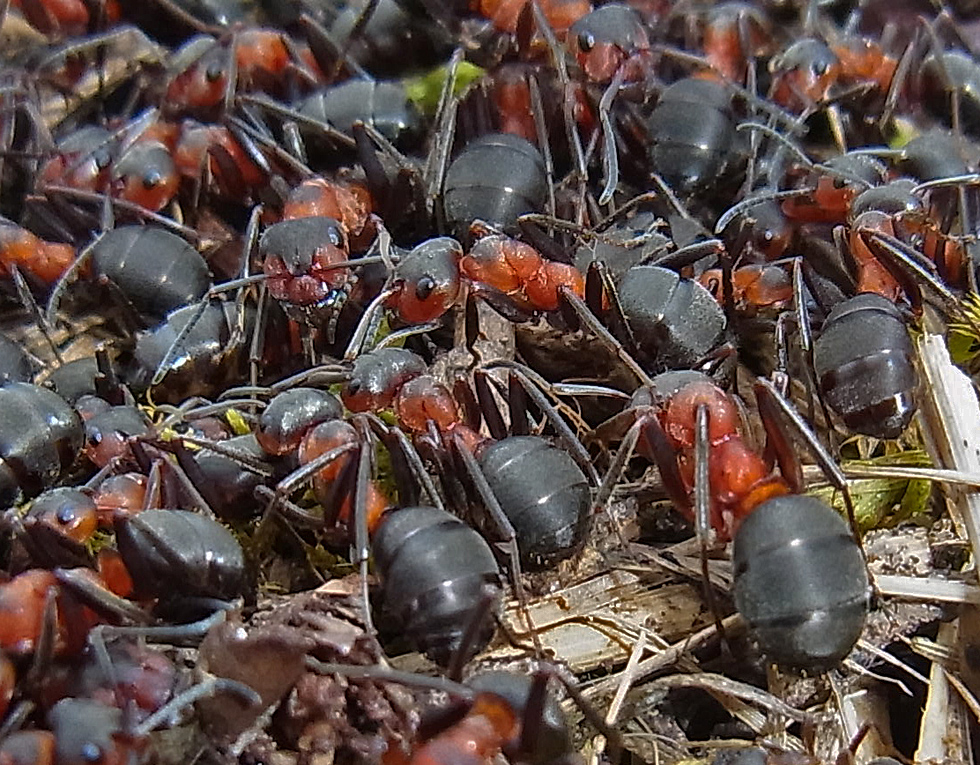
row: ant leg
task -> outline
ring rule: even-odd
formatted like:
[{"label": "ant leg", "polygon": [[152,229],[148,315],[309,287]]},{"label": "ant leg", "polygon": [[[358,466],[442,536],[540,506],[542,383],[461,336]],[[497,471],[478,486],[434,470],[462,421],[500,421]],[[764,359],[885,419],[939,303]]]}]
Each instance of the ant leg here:
[{"label": "ant leg", "polygon": [[926,287],[933,296],[940,301],[940,307],[947,312],[954,310],[958,303],[957,299],[949,289],[935,276],[930,267],[922,262],[923,255],[894,237],[878,232],[867,232],[865,241],[874,254],[899,281],[904,290],[908,284],[907,295],[915,310],[917,303],[920,311],[923,294],[921,287]]},{"label": "ant leg", "polygon": [[604,314],[603,303],[604,288],[602,274],[599,269],[591,267],[591,264],[586,273],[585,296],[585,304],[592,314],[601,321]]},{"label": "ant leg", "polygon": [[883,131],[890,120],[898,105],[902,89],[909,77],[912,70],[912,63],[916,56],[918,46],[914,37],[905,47],[890,81],[883,107],[878,120],[878,128]]},{"label": "ant leg", "polygon": [[707,547],[715,543],[715,534],[712,525],[709,468],[709,436],[710,414],[707,406],[702,404],[696,409],[695,431],[694,476],[693,498],[695,527],[702,553],[702,563],[703,573],[707,576]]},{"label": "ant leg", "polygon": [[447,677],[422,675],[395,669],[388,666],[341,664],[324,662],[307,655],[305,659],[306,667],[316,673],[323,675],[334,674],[353,679],[364,679],[401,684],[408,687],[441,692],[455,699],[470,700],[476,695],[473,689]]},{"label": "ant leg", "polygon": [[206,297],[199,302],[191,317],[176,335],[157,367],[151,379],[151,386],[160,385],[181,353],[186,339],[199,323],[210,303],[210,299]]},{"label": "ant leg", "polygon": [[[262,205],[255,205],[252,210],[245,230],[241,266],[239,277],[243,283],[248,281],[250,266],[253,254],[256,250],[259,237],[260,218],[263,211]],[[238,348],[244,341],[246,330],[245,302],[247,294],[244,285],[237,290],[235,298],[236,310],[236,321],[235,326],[226,345],[226,353],[228,348]]]},{"label": "ant leg", "polygon": [[606,177],[605,184],[598,200],[599,206],[605,206],[611,202],[619,181],[619,173],[617,143],[610,116],[613,101],[625,79],[626,70],[625,66],[620,66],[602,96],[598,108],[600,122],[602,129],[603,153],[603,164]]},{"label": "ant leg", "polygon": [[445,509],[440,495],[422,461],[421,457],[415,447],[400,428],[391,428],[390,433],[398,445],[397,451],[402,452],[416,479],[421,486],[432,505],[439,509]]},{"label": "ant leg", "polygon": [[[770,382],[771,396],[768,388],[764,391],[757,385],[755,389],[760,417],[766,433],[766,443],[764,449],[769,459],[773,459],[778,463],[780,471],[794,493],[802,493],[804,489],[802,467],[790,441],[789,435],[779,415],[781,408],[772,400],[775,395],[789,406],[783,394]],[[794,408],[794,413],[799,417]]]},{"label": "ant leg", "polygon": [[593,514],[603,513],[609,520],[624,550],[629,550],[629,541],[626,537],[621,525],[608,506],[616,483],[622,475],[626,465],[634,452],[643,424],[641,416],[627,431],[595,494],[593,502]]},{"label": "ant leg", "polygon": [[[589,270],[597,272],[601,281],[603,292],[607,297],[611,308],[606,313],[610,326],[611,334],[622,338],[627,352],[634,358],[638,352],[638,346],[620,299],[619,294],[612,275],[602,261],[593,261],[589,266]],[[648,384],[641,378],[641,383]]]},{"label": "ant leg", "polygon": [[35,646],[34,654],[29,668],[24,678],[25,688],[37,687],[41,680],[45,676],[53,661],[57,636],[58,606],[57,599],[58,593],[56,587],[52,586],[46,590],[40,631]]},{"label": "ant leg", "polygon": [[55,569],[53,573],[60,584],[66,587],[84,603],[99,612],[120,620],[142,625],[148,624],[152,619],[144,610],[129,600],[122,598],[107,590],[92,577],[89,569],[74,568],[72,569]]},{"label": "ant leg", "polygon": [[265,486],[260,485],[255,488],[255,498],[268,501],[267,507],[256,529],[256,536],[264,532],[269,521],[277,515],[290,524],[295,524],[313,530],[322,530],[325,522],[321,516],[312,514],[289,500],[281,497],[277,497],[274,491]]},{"label": "ant leg", "polygon": [[213,627],[224,622],[229,611],[235,608],[234,604],[205,598],[208,602],[201,605],[214,606],[210,614],[196,621],[184,624],[175,624],[120,626],[104,624],[97,625],[89,631],[88,640],[93,647],[108,640],[131,637],[157,643],[191,643],[200,642]]},{"label": "ant leg", "polygon": [[436,200],[440,200],[455,137],[458,102],[454,92],[458,68],[463,58],[463,49],[457,48],[453,53],[447,68],[447,74],[440,97],[434,123],[439,128],[434,132],[435,139],[426,161],[423,177],[427,202],[433,206],[432,212],[439,232],[444,232],[446,228],[445,212],[441,203],[436,205]]},{"label": "ant leg", "polygon": [[143,503],[140,510],[170,506],[161,503],[162,483],[161,469],[162,459],[154,459],[151,465],[146,484]]},{"label": "ant leg", "polygon": [[716,629],[722,641],[723,645],[727,645],[723,619],[710,577],[708,549],[716,544],[716,536],[712,524],[710,485],[709,441],[710,411],[706,405],[702,404],[697,407],[695,418],[695,454],[693,498],[696,536],[698,541],[700,564],[705,597],[714,620]]},{"label": "ant leg", "polygon": [[[376,329],[381,320],[384,303],[394,292],[395,268],[391,255],[391,234],[379,219],[375,223],[377,231],[376,245],[380,257],[385,266],[386,276],[385,281],[378,295],[373,299],[365,310],[354,331],[344,354],[344,360],[348,362],[361,353],[368,336],[376,333]],[[366,259],[362,258],[361,263]]]},{"label": "ant leg", "polygon": [[520,369],[511,368],[509,376],[511,380],[516,380],[520,388],[534,403],[556,431],[560,439],[570,454],[585,474],[592,486],[597,486],[600,481],[591,457],[576,435],[551,403],[538,388]]},{"label": "ant leg", "polygon": [[58,347],[53,338],[51,326],[42,312],[27,283],[16,265],[11,265],[9,270],[15,286],[18,299],[31,316],[33,322],[41,332],[55,359],[59,365],[64,364],[64,360]]},{"label": "ant leg", "polygon": [[576,705],[582,712],[586,720],[606,738],[611,748],[609,756],[611,762],[615,763],[619,762],[619,755],[622,749],[622,739],[618,731],[609,724],[588,701],[579,689],[576,683],[568,679],[564,671],[557,667],[551,667],[547,669],[539,669],[535,674],[543,673],[555,678],[562,684]]},{"label": "ant leg", "polygon": [[6,740],[10,734],[21,729],[35,709],[35,705],[32,701],[20,700],[7,714],[0,724],[0,740]]},{"label": "ant leg", "polygon": [[[813,421],[813,404],[814,398],[819,403],[825,422],[831,423],[831,414],[823,397],[819,395],[819,385],[816,379],[814,349],[809,310],[806,303],[803,264],[803,258],[795,258],[793,265],[793,283],[794,305],[796,316],[796,326],[800,345],[805,357],[804,370],[805,383],[808,390],[809,404],[809,420]],[[835,431],[828,427],[828,439],[835,453],[839,450]]]},{"label": "ant leg", "polygon": [[674,270],[693,265],[705,257],[717,256],[722,260],[723,272],[726,259],[731,271],[731,260],[727,253],[727,249],[722,241],[718,239],[710,239],[705,241],[694,242],[664,255],[656,257],[644,264],[660,266]]},{"label": "ant leg", "polygon": [[581,299],[566,286],[562,285],[559,290],[566,303],[572,308],[579,319],[629,368],[643,385],[652,385],[652,379],[626,350],[623,346],[598,320]]},{"label": "ant leg", "polygon": [[90,259],[95,247],[101,240],[101,234],[79,253],[72,265],[65,271],[55,284],[50,294],[46,308],[45,317],[46,322],[50,326],[56,323],[61,301],[65,292],[70,284],[77,280],[80,273]]},{"label": "ant leg", "polygon": [[391,196],[391,183],[385,170],[378,157],[376,149],[369,139],[363,122],[357,121],[352,124],[352,132],[356,143],[358,158],[364,170],[366,179],[372,195],[377,200],[381,209],[386,210]]},{"label": "ant leg", "polygon": [[[398,428],[392,428],[387,431],[378,434],[380,440],[389,454],[391,470],[397,490],[399,506],[418,506],[421,501],[419,488],[420,484],[401,442],[392,432]],[[373,425],[369,424],[373,430]]]},{"label": "ant leg", "polygon": [[[178,463],[168,462],[167,465],[172,471],[181,487],[187,493],[193,504],[197,506],[202,510],[203,514],[213,519],[217,518],[212,506],[202,494],[194,483]],[[147,498],[151,498],[148,484],[147,491]]]},{"label": "ant leg", "polygon": [[[474,385],[479,406],[491,437],[499,441],[507,436],[508,430],[501,411],[494,396],[489,380],[489,375],[482,369],[476,369],[473,375]],[[510,418],[513,422],[514,414],[512,410]]]},{"label": "ant leg", "polygon": [[[180,442],[185,442],[200,448],[223,456],[233,461],[245,469],[265,479],[270,478],[272,474],[270,466],[260,458],[246,452],[229,447],[220,441],[216,442],[185,435],[180,435]],[[182,454],[185,460],[192,458],[189,450],[174,447],[174,453],[180,463]],[[185,468],[185,472],[192,473]]]},{"label": "ant leg", "polygon": [[372,472],[371,463],[372,451],[371,434],[365,421],[360,419],[355,422],[355,427],[363,440],[359,453],[356,471],[354,495],[354,540],[352,562],[358,566],[360,572],[361,590],[365,631],[368,636],[375,636],[377,632],[373,624],[369,594],[369,574],[368,567],[370,552],[368,506],[369,481]]},{"label": "ant leg", "polygon": [[746,198],[727,209],[718,219],[712,232],[719,236],[737,217],[745,213],[752,208],[769,201],[776,201],[810,195],[817,190],[813,187],[804,188],[781,191],[763,191]]},{"label": "ant leg", "polygon": [[548,200],[546,204],[546,212],[554,217],[556,213],[555,186],[552,180],[554,176],[554,165],[550,142],[548,138],[548,132],[539,85],[535,75],[532,73],[527,76],[532,112],[538,144],[545,162],[546,177],[548,181]]},{"label": "ant leg", "polygon": [[661,425],[652,411],[631,412],[627,411],[600,425],[596,432],[607,429],[612,425],[620,426],[625,419],[625,415],[630,415],[636,418],[626,433],[597,493],[597,506],[600,498],[604,504],[612,492],[615,484],[639,443],[639,438],[643,437],[643,443],[639,445],[641,454],[657,466],[666,492],[675,507],[684,515],[690,517],[692,513],[691,503],[678,466],[676,450],[671,445]]},{"label": "ant leg", "polygon": [[487,617],[494,613],[494,603],[499,596],[490,589],[485,587],[480,597],[472,609],[458,646],[453,653],[447,668],[446,675],[450,680],[457,682],[462,680],[463,670],[468,659],[474,653],[473,648],[479,638],[482,626]]},{"label": "ant leg", "polygon": [[[457,373],[453,385],[453,397],[462,411],[464,424],[472,430],[478,432],[484,419],[481,404],[472,386],[468,384],[463,373]],[[474,379],[478,373],[484,374],[481,370],[474,370]]]},{"label": "ant leg", "polygon": [[233,694],[250,706],[258,706],[262,700],[258,693],[248,685],[228,678],[212,677],[203,682],[190,687],[173,698],[166,704],[148,717],[136,728],[135,733],[137,737],[146,736],[158,727],[168,722],[179,711],[198,702],[203,699],[219,694]]},{"label": "ant leg", "polygon": [[[544,38],[550,51],[553,65],[558,74],[559,83],[562,93],[563,121],[569,146],[572,154],[572,173],[579,186],[579,196],[582,201],[588,196],[587,186],[588,174],[582,142],[575,120],[576,88],[568,73],[565,48],[558,41],[553,30],[538,1],[531,0],[532,13],[538,30]],[[584,205],[578,205],[579,223],[583,223],[582,217]]]},{"label": "ant leg", "polygon": [[[264,486],[256,486],[256,495],[268,500],[257,530],[264,528],[287,501],[290,494],[299,486],[323,468],[338,458],[358,448],[357,443],[348,443],[322,453],[312,460],[291,473],[279,482],[274,491]],[[309,525],[312,516],[294,505],[288,509],[291,516],[295,510],[299,510],[299,517],[305,519],[305,525]],[[318,519],[314,524],[314,528],[322,527],[322,519]]]},{"label": "ant leg", "polygon": [[[183,442],[177,441],[172,446],[178,465],[190,481],[198,490],[211,507],[220,506],[219,498],[217,494],[217,488],[214,483],[205,479],[200,467],[189,450]],[[153,479],[152,474],[147,487],[143,510],[162,505],[152,504],[153,500],[149,485]],[[154,467],[159,463],[155,462]]]},{"label": "ant leg", "polygon": [[373,17],[380,3],[380,0],[369,0],[361,10],[340,49],[340,54],[328,76],[328,82],[334,82],[341,73],[341,68],[350,57],[349,53],[351,45],[360,37]]},{"label": "ant leg", "polygon": [[[259,376],[265,354],[266,324],[271,303],[266,284],[260,284],[252,335],[249,347],[248,365],[249,371],[249,382],[251,386],[258,387]],[[255,405],[249,405],[249,411],[255,413]]]},{"label": "ant leg", "polygon": [[100,348],[95,352],[98,374],[95,379],[96,394],[115,406],[130,403],[127,399],[127,389],[119,380],[116,374],[115,368],[105,348]]},{"label": "ant leg", "polygon": [[501,507],[479,465],[458,434],[454,434],[452,440],[455,451],[495,525],[504,538],[504,544],[509,554],[511,575],[520,609],[532,638],[536,652],[539,657],[543,656],[543,651],[538,634],[531,619],[527,604],[527,597],[523,583],[519,549],[514,528]]},{"label": "ant leg", "polygon": [[529,413],[527,407],[527,396],[522,394],[520,384],[512,370],[508,375],[508,382],[507,399],[511,422],[511,434],[519,436],[525,436],[531,433]]},{"label": "ant leg", "polygon": [[336,69],[341,65],[345,66],[349,69],[351,76],[361,79],[370,79],[370,75],[350,56],[345,46],[341,46],[328,32],[325,28],[308,13],[304,11],[299,18],[299,24],[303,31],[303,35],[317,64],[323,72],[330,73],[331,82],[336,79],[337,73]]},{"label": "ant leg", "polygon": [[771,382],[763,378],[758,378],[754,387],[762,420],[767,432],[767,438],[772,438],[777,446],[777,453],[781,471],[795,493],[801,493],[803,488],[802,470],[779,419],[780,415],[792,425],[794,430],[805,442],[830,483],[841,493],[855,540],[860,544],[860,534],[856,519],[854,506],[846,478],[842,470],[792,404],[782,396]]}]

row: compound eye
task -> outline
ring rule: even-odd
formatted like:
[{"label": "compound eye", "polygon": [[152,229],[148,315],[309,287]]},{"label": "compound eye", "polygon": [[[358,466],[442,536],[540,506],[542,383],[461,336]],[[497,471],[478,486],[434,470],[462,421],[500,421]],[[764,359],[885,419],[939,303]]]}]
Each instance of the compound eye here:
[{"label": "compound eye", "polygon": [[594,35],[588,32],[581,32],[578,37],[578,47],[583,52],[589,52],[594,47],[595,43]]},{"label": "compound eye", "polygon": [[212,83],[217,82],[223,75],[223,67],[218,63],[212,63],[205,69],[205,76],[208,81]]},{"label": "compound eye", "polygon": [[417,282],[415,290],[416,296],[419,300],[426,300],[433,292],[436,286],[435,280],[429,276],[424,276]]},{"label": "compound eye", "polygon": [[162,175],[157,171],[149,171],[143,178],[142,184],[145,189],[149,190],[153,189],[162,182]]}]

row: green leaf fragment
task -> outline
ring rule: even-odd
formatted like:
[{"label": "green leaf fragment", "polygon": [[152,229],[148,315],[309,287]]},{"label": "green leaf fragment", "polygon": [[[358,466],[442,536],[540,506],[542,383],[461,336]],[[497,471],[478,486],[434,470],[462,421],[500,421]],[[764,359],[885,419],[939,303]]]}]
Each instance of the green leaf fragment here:
[{"label": "green leaf fragment", "polygon": [[[406,95],[425,115],[432,116],[436,111],[441,93],[449,73],[449,65],[442,65],[420,76],[408,79],[405,84]],[[457,96],[484,74],[484,69],[466,61],[461,61],[457,68],[453,94]]]}]

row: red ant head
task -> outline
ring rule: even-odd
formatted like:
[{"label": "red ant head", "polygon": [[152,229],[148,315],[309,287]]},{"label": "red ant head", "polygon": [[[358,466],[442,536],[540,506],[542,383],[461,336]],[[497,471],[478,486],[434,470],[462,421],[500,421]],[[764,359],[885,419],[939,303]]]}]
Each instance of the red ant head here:
[{"label": "red ant head", "polygon": [[263,258],[263,269],[268,279],[269,291],[277,300],[299,306],[314,306],[327,299],[332,292],[343,285],[348,278],[347,269],[337,266],[347,262],[349,249],[346,236],[340,221],[327,217],[308,217],[276,223],[265,231],[260,240],[259,248]]},{"label": "red ant head", "polygon": [[[321,422],[307,432],[299,446],[297,457],[301,465],[308,464],[319,456],[344,445],[359,443],[360,439],[354,427],[345,420],[338,419]],[[316,475],[317,479],[328,482],[336,480],[350,459],[350,452],[324,466]]]},{"label": "red ant head", "polygon": [[745,53],[752,55],[762,55],[772,39],[772,31],[767,19],[755,9],[740,3],[722,3],[709,10],[704,30],[702,45],[706,59],[725,78],[734,82],[744,81],[747,64]]},{"label": "red ant head", "polygon": [[293,388],[275,396],[260,416],[258,427],[255,434],[259,444],[266,453],[276,456],[294,452],[299,446],[306,433],[319,423],[340,418],[343,410],[340,402],[332,393],[311,388]]},{"label": "red ant head", "polygon": [[167,205],[176,193],[179,180],[175,163],[170,150],[159,141],[138,141],[113,163],[111,187],[114,196],[133,202],[149,210],[158,211]]},{"label": "red ant head", "polygon": [[443,315],[458,299],[460,291],[460,259],[464,252],[459,242],[449,237],[439,237],[422,243],[409,252],[398,265],[396,272],[397,291],[389,301],[389,305],[395,309],[402,320],[409,323],[420,323],[433,320]]},{"label": "red ant head", "polygon": [[354,412],[377,412],[390,407],[399,390],[409,380],[425,373],[427,367],[422,358],[408,350],[399,348],[382,348],[360,356],[355,360],[349,376],[341,393],[341,397],[346,407]]},{"label": "red ant head", "polygon": [[841,64],[837,57],[824,42],[810,38],[794,43],[770,62],[770,69],[773,75],[772,100],[789,108],[805,108],[827,98],[829,90],[838,80],[841,74]]},{"label": "red ant head", "polygon": [[229,65],[229,51],[211,37],[201,36],[192,39],[175,54],[172,60],[178,73],[169,84],[166,94],[166,103],[176,110],[197,113],[207,113],[215,109],[222,101],[228,85]]},{"label": "red ant head", "polygon": [[612,4],[599,7],[573,24],[569,31],[569,46],[590,81],[602,83],[611,81],[621,66],[627,66],[626,81],[637,81],[643,79],[651,47],[646,30],[637,14],[626,5]]},{"label": "red ant head", "polygon": [[97,510],[95,502],[88,494],[73,488],[57,488],[44,493],[33,502],[25,520],[25,527],[30,531],[33,526],[40,525],[75,542],[84,543],[90,539],[97,526]]},{"label": "red ant head", "polygon": [[396,413],[403,428],[419,433],[425,433],[428,429],[428,422],[433,421],[440,432],[444,432],[460,421],[455,401],[450,391],[433,377],[426,375],[422,375],[407,382],[402,386],[395,401]]}]

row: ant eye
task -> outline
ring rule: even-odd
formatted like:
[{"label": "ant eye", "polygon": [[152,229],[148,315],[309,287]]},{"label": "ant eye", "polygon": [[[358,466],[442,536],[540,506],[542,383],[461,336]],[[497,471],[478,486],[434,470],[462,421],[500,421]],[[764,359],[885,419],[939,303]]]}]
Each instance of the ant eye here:
[{"label": "ant eye", "polygon": [[99,151],[94,154],[94,160],[98,169],[102,170],[108,167],[112,163],[112,158],[108,152],[104,151]]},{"label": "ant eye", "polygon": [[330,243],[335,246],[340,247],[343,245],[343,238],[342,234],[338,228],[334,227],[330,227],[328,235]]},{"label": "ant eye", "polygon": [[103,757],[103,753],[100,747],[93,743],[90,742],[83,745],[80,752],[79,752],[81,760],[88,763],[98,763],[102,761]]},{"label": "ant eye", "polygon": [[588,52],[595,46],[595,38],[591,33],[583,32],[578,36],[578,46],[582,52]]},{"label": "ant eye", "polygon": [[156,171],[149,171],[144,177],[142,182],[145,189],[150,190],[154,188],[162,182],[162,175]]},{"label": "ant eye", "polygon": [[100,445],[103,439],[103,434],[99,431],[93,431],[88,438],[88,442],[90,446],[96,446]]},{"label": "ant eye", "polygon": [[57,510],[56,517],[57,521],[61,524],[66,525],[72,522],[74,516],[72,510],[67,507],[62,507]]},{"label": "ant eye", "polygon": [[213,83],[219,80],[224,74],[222,66],[219,64],[210,64],[205,71],[205,76],[208,81]]},{"label": "ant eye", "polygon": [[433,292],[436,286],[435,280],[428,276],[424,276],[417,282],[415,290],[416,296],[419,300],[426,300]]}]

